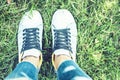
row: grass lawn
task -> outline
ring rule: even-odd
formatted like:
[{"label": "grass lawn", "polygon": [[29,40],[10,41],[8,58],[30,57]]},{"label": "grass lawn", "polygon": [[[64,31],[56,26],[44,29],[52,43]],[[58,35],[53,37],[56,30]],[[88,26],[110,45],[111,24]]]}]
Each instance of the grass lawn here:
[{"label": "grass lawn", "polygon": [[76,21],[77,25],[78,34],[77,55],[77,62],[80,67],[89,75],[94,79],[92,80],[120,80],[120,1],[118,0],[12,0],[12,2],[9,6],[6,2],[6,0],[0,0],[0,80],[2,80],[14,69],[18,62],[18,58],[17,53],[18,53],[17,46],[17,35],[18,25],[23,14],[27,11],[34,9],[38,10],[42,15],[44,22],[44,26],[43,47],[43,55],[44,60],[39,76],[39,80],[55,80],[56,78],[54,71],[54,69],[51,63],[51,59],[52,49],[51,51],[52,43],[52,38],[50,26],[53,13],[58,9],[60,9],[64,8],[69,10],[73,15]]}]

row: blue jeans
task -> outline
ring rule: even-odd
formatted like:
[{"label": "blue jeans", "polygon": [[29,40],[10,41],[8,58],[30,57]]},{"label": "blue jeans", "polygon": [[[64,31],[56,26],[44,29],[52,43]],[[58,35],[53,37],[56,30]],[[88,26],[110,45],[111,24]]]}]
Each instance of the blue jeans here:
[{"label": "blue jeans", "polygon": [[[71,60],[66,60],[68,61],[64,61],[59,67],[57,71],[57,74],[58,80],[93,80],[80,68],[79,67],[75,62]],[[38,80],[38,70],[34,67],[35,66],[28,62],[22,62],[20,63],[19,63],[15,69],[14,70],[14,71],[9,74],[5,79],[6,80]]]}]

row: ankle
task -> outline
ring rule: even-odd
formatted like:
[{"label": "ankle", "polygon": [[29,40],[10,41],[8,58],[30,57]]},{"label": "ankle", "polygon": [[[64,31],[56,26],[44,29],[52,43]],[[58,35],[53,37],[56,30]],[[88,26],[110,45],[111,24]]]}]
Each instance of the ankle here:
[{"label": "ankle", "polygon": [[70,56],[64,55],[54,55],[54,57],[52,58],[54,58],[53,62],[54,64],[54,68],[57,70],[62,63],[67,60],[72,60]]},{"label": "ankle", "polygon": [[32,63],[35,67],[39,69],[42,63],[42,54],[40,50],[34,49],[30,49],[25,51],[21,53],[20,52],[19,58],[19,62],[23,62],[23,61]]},{"label": "ankle", "polygon": [[[34,57],[34,56],[28,56],[22,59],[22,62],[29,62],[34,65],[36,68],[38,68],[38,65],[41,66],[42,59],[38,57]],[[40,64],[40,65],[39,64]]]}]

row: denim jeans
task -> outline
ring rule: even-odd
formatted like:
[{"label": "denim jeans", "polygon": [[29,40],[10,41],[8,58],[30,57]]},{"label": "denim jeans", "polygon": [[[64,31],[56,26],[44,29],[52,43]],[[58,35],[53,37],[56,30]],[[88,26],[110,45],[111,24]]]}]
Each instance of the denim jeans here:
[{"label": "denim jeans", "polygon": [[[66,60],[68,61],[64,61],[59,67],[57,71],[57,74],[58,80],[93,80],[80,68],[79,67],[75,62],[71,60]],[[20,63],[19,63],[15,69],[14,68],[13,72],[12,72],[4,79],[7,80],[38,80],[38,69],[35,68],[31,63],[27,62],[22,62]]]}]

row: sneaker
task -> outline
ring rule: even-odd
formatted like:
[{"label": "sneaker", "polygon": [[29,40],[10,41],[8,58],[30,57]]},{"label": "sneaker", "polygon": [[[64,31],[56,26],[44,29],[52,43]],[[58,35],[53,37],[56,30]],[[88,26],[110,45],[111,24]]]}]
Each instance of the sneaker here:
[{"label": "sneaker", "polygon": [[52,40],[53,48],[53,54],[58,55],[65,55],[70,56],[75,62],[76,56],[76,46],[77,42],[76,44],[77,40],[77,30],[75,21],[72,15],[68,10],[64,9],[60,9],[56,11],[53,16],[52,21],[51,28],[52,26],[52,36],[53,40],[52,38],[53,42]]},{"label": "sneaker", "polygon": [[28,56],[41,57],[41,62],[42,60],[42,56],[41,52],[42,48],[42,39],[43,27],[43,23],[41,15],[38,11],[34,10],[32,11],[26,12],[22,18],[19,25],[18,34],[18,46],[19,62],[23,61],[22,60],[22,59]]}]

